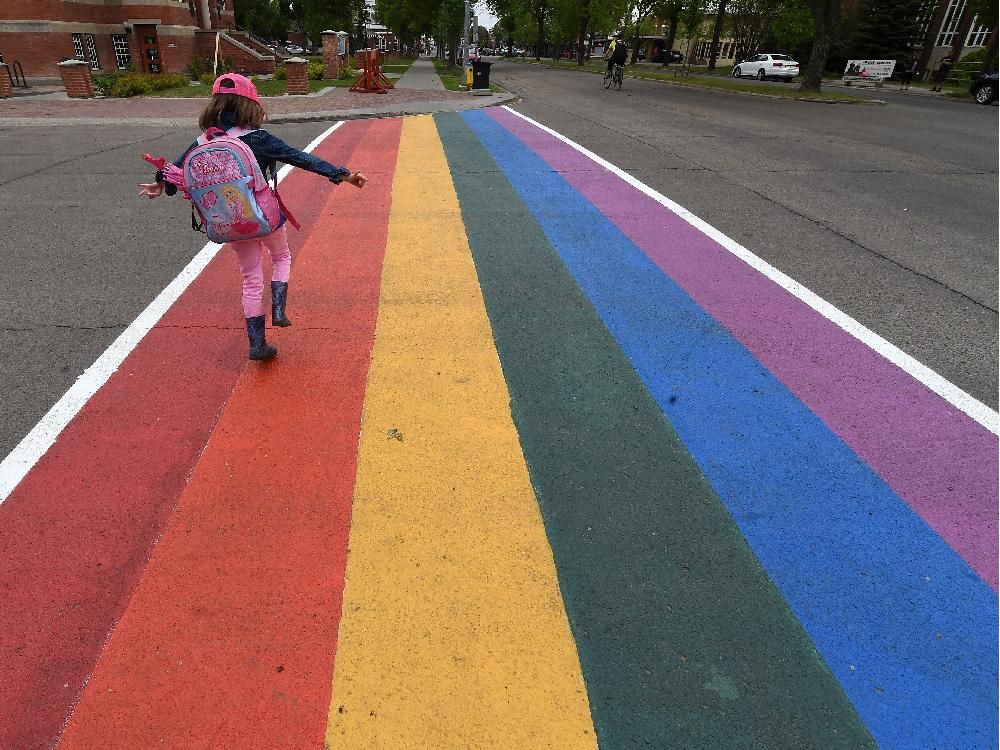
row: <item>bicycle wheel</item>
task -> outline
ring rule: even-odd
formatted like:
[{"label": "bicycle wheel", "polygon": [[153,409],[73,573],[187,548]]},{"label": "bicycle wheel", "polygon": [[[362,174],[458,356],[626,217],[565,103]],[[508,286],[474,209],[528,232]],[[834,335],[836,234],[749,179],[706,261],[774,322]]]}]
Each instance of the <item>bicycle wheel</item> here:
[{"label": "bicycle wheel", "polygon": [[611,71],[606,71],[604,78],[604,86],[607,90],[611,87],[613,80],[613,75]]},{"label": "bicycle wheel", "polygon": [[620,91],[622,87],[623,81],[623,69],[619,67],[615,70],[614,77],[614,85],[616,90]]}]

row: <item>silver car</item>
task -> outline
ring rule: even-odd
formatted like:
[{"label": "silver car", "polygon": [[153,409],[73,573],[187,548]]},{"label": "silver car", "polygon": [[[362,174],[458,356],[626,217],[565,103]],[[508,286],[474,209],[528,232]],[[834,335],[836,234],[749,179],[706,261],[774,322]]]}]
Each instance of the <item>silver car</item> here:
[{"label": "silver car", "polygon": [[760,54],[748,60],[743,61],[734,66],[732,73],[733,77],[755,77],[762,81],[768,78],[790,80],[799,74],[799,64],[788,55],[780,54]]}]

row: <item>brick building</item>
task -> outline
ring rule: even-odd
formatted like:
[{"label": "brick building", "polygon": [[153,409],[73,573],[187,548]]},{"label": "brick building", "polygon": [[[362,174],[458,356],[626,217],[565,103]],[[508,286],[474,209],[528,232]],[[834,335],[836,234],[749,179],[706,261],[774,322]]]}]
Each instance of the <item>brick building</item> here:
[{"label": "brick building", "polygon": [[220,57],[231,60],[239,69],[260,73],[273,72],[275,65],[273,51],[235,30],[234,0],[16,0],[1,0],[0,5],[0,56],[9,64],[19,62],[28,78],[58,78],[57,64],[62,60],[74,58],[87,61],[95,72],[105,73],[126,68],[148,73],[181,72],[196,57],[213,57],[218,39]]}]

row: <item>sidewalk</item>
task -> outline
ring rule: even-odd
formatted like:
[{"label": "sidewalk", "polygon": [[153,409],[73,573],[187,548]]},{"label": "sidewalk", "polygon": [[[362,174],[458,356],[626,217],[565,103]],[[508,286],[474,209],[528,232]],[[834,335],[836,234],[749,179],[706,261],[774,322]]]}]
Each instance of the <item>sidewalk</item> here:
[{"label": "sidewalk", "polygon": [[[491,97],[474,97],[466,93],[445,90],[429,61],[419,61],[397,82],[396,87],[385,94],[355,93],[346,88],[332,87],[316,94],[264,98],[262,102],[272,123],[393,116],[458,111],[508,103],[517,98],[512,94],[495,94]],[[113,123],[132,126],[184,126],[195,120],[205,104],[203,99],[173,99],[152,97],[129,99],[72,99],[50,95],[35,97],[18,97],[5,100],[0,118],[0,127],[84,125]]]},{"label": "sidewalk", "polygon": [[446,90],[432,63],[429,59],[417,59],[400,79],[395,84],[397,89],[442,91]]}]

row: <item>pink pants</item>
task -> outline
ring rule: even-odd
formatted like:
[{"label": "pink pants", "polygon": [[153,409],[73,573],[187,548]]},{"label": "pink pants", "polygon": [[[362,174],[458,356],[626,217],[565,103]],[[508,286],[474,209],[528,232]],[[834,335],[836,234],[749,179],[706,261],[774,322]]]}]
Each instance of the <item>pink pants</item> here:
[{"label": "pink pants", "polygon": [[269,252],[272,263],[272,272],[271,276],[273,281],[288,281],[290,274],[291,257],[287,237],[286,229],[283,225],[278,230],[263,238],[233,242],[231,246],[236,254],[243,281],[242,294],[242,304],[245,317],[250,318],[264,314],[263,301],[263,281],[262,258],[265,249]]}]

